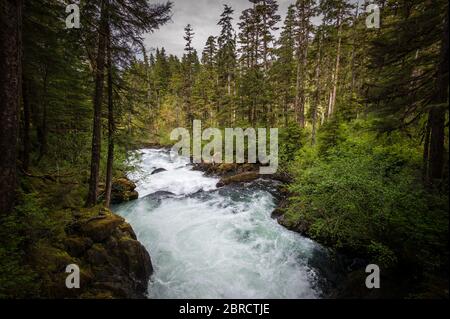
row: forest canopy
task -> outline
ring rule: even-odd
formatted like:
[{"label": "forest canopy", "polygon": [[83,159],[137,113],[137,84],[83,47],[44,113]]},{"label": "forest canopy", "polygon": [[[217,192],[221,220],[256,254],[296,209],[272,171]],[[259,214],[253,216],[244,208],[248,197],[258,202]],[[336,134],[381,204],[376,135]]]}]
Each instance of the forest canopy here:
[{"label": "forest canopy", "polygon": [[[218,33],[209,35],[201,53],[192,46],[197,26],[186,25],[184,32],[185,54],[177,56],[144,40],[146,36],[170,21],[174,4],[140,0],[78,1],[81,28],[66,28],[66,1],[9,0],[0,5],[0,152],[0,297],[49,297],[45,280],[35,281],[47,270],[37,267],[29,252],[52,246],[65,236],[62,221],[69,219],[73,211],[82,207],[110,206],[113,180],[132,169],[126,160],[130,150],[143,147],[172,145],[169,132],[178,127],[192,128],[193,120],[201,120],[207,128],[250,127],[280,128],[279,170],[290,178],[288,203],[281,223],[337,250],[362,257],[386,267],[394,275],[409,265],[401,277],[401,297],[448,297],[448,2],[444,0],[385,0],[363,1],[335,0],[294,0],[283,16],[276,0],[249,0],[247,9],[236,16],[233,7],[226,4],[217,20]],[[380,28],[367,28],[367,19],[374,12],[366,8],[375,3],[380,13]],[[418,278],[418,283],[408,283],[410,278]]]}]

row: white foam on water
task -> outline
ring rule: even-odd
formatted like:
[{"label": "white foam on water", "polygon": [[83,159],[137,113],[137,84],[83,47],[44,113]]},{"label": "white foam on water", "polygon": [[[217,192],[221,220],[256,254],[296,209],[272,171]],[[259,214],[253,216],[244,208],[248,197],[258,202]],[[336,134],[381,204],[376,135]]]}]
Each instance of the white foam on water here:
[{"label": "white foam on water", "polygon": [[[137,167],[137,170],[129,175],[132,180],[136,181],[138,191],[141,197],[160,191],[164,191],[171,192],[178,195],[187,194],[191,194],[203,190],[207,191],[214,189],[219,180],[215,178],[210,178],[204,177],[202,172],[198,171],[193,171],[191,166],[189,166],[189,160],[180,156],[170,155],[168,151],[162,150],[145,149],[140,151],[140,158],[135,159],[131,162]],[[153,170],[162,168],[167,171],[152,175]]]},{"label": "white foam on water", "polygon": [[[131,223],[139,239],[150,252],[155,272],[149,284],[149,298],[316,298],[321,295],[316,285],[317,274],[307,264],[318,244],[284,228],[269,216],[274,208],[274,201],[269,192],[259,189],[251,190],[237,187],[219,191],[215,190],[216,178],[205,177],[201,172],[192,171],[186,160],[178,158],[172,162],[165,152],[154,150],[144,150],[138,165],[141,170],[130,177],[137,178],[138,190],[143,196],[159,191],[168,191],[178,195],[190,195],[200,190],[211,191],[200,196],[180,196],[159,198],[147,197],[118,207],[117,212],[123,216]],[[154,168],[166,168],[167,172],[150,175]]]}]

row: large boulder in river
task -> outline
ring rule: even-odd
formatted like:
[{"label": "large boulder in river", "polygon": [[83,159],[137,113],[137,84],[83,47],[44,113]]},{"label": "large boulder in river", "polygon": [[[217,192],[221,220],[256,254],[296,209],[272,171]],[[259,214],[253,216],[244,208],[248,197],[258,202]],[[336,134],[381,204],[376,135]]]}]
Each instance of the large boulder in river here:
[{"label": "large boulder in river", "polygon": [[257,172],[251,171],[253,172],[246,172],[229,177],[222,178],[217,184],[217,187],[221,187],[232,184],[239,183],[251,182],[254,181],[260,177],[259,173]]},{"label": "large boulder in river", "polygon": [[124,178],[119,178],[114,180],[112,185],[111,200],[112,203],[116,204],[133,200],[138,199],[139,195],[137,191],[135,191],[136,187],[136,184],[127,178],[123,177]]},{"label": "large boulder in river", "polygon": [[204,171],[206,175],[217,175],[223,177],[228,177],[242,173],[246,172],[255,171],[258,169],[258,165],[245,163],[246,164],[226,163],[211,163],[201,162],[203,163],[198,163],[194,165],[194,170]]}]

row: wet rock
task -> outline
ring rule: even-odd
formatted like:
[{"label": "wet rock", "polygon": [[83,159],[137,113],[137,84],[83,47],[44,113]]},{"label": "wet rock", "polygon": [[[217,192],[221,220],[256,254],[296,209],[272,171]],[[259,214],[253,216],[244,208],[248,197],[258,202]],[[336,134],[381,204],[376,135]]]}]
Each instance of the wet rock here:
[{"label": "wet rock", "polygon": [[113,181],[112,189],[115,190],[120,191],[133,190],[136,188],[136,184],[130,180],[126,178],[118,178]]},{"label": "wet rock", "polygon": [[142,244],[137,241],[130,238],[124,238],[119,241],[120,260],[122,264],[126,267],[128,274],[133,278],[137,279],[135,281],[138,291],[146,291],[148,283],[148,279],[146,280],[139,280],[139,278],[150,278],[151,274],[153,273],[153,269],[150,256]]},{"label": "wet rock", "polygon": [[111,202],[115,204],[126,202],[133,200],[138,199],[139,195],[137,191],[135,191],[136,187],[136,184],[130,180],[126,178],[120,178],[114,180],[112,185],[111,198]]},{"label": "wet rock", "polygon": [[69,236],[65,241],[65,247],[67,251],[71,256],[75,257],[79,257],[85,253],[93,244],[93,240],[88,237],[81,237]]},{"label": "wet rock", "polygon": [[117,230],[123,232],[121,233],[127,235],[130,237],[135,240],[137,240],[137,237],[134,231],[129,223],[123,222],[125,223],[120,224]]},{"label": "wet rock", "polygon": [[107,251],[103,245],[99,244],[95,244],[87,251],[86,256],[87,261],[92,265],[98,266],[101,265],[105,264],[108,260],[108,255]]},{"label": "wet rock", "polygon": [[150,194],[144,197],[145,198],[153,198],[168,197],[175,196],[177,195],[173,193],[168,191],[157,191],[157,192]]},{"label": "wet rock", "polygon": [[153,175],[163,172],[167,171],[167,170],[163,168],[160,168],[156,169],[150,174]]},{"label": "wet rock", "polygon": [[150,255],[142,244],[136,240],[136,235],[130,224],[126,223],[123,218],[116,215],[107,209],[102,209],[103,215],[93,216],[82,221],[82,225],[80,231],[82,236],[90,237],[94,243],[80,258],[85,265],[92,271],[92,280],[87,290],[91,293],[84,292],[86,297],[95,298],[145,298],[148,286],[148,282],[153,271]]},{"label": "wet rock", "polygon": [[95,242],[101,242],[110,237],[115,228],[117,228],[120,224],[124,223],[124,219],[114,214],[111,214],[107,216],[100,216],[96,218],[91,219],[84,223],[81,227],[81,232],[88,237],[89,237]]},{"label": "wet rock", "polygon": [[278,223],[288,229],[299,233],[307,237],[311,238],[310,230],[310,226],[311,226],[309,222],[305,220],[293,220],[289,218],[290,217],[285,214],[285,210],[283,210],[281,215],[280,215],[276,218]]},{"label": "wet rock", "polygon": [[204,163],[199,163],[194,165],[194,170],[204,171],[206,175],[216,175],[224,177],[229,177],[238,174],[246,172],[257,171],[259,167],[257,164],[250,164],[246,163],[242,164],[230,163],[224,163],[220,164],[216,163],[208,163],[202,162]]},{"label": "wet rock", "polygon": [[[104,208],[96,207],[90,209],[82,209],[72,214],[73,220],[68,220],[60,242],[51,242],[45,241],[35,244],[29,255],[30,261],[39,276],[44,298],[94,298],[98,299],[121,298],[145,298],[148,287],[148,282],[153,271],[150,255],[142,244],[136,239],[136,235],[132,228],[123,218]],[[71,264],[77,264],[80,269],[80,289],[67,289],[65,282],[67,276],[66,267]]]},{"label": "wet rock", "polygon": [[271,179],[276,180],[283,183],[288,184],[292,182],[292,177],[288,174],[285,172],[277,172],[277,173],[270,175],[266,175],[267,177]]},{"label": "wet rock", "polygon": [[271,217],[274,219],[278,219],[279,218],[285,213],[285,209],[287,208],[288,203],[287,199],[282,199],[275,210],[271,213]]},{"label": "wet rock", "polygon": [[229,177],[223,178],[217,183],[217,187],[221,187],[232,184],[239,183],[251,182],[259,178],[261,176],[256,172],[247,172]]}]

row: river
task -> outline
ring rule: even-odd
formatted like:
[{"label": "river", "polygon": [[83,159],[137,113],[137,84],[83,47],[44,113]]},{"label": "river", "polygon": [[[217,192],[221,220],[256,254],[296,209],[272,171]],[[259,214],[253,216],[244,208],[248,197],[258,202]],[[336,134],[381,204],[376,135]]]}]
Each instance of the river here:
[{"label": "river", "polygon": [[[320,273],[314,265],[314,258],[327,255],[325,249],[313,241],[280,226],[271,216],[275,203],[272,184],[267,182],[254,182],[250,184],[229,186],[217,189],[218,178],[206,177],[201,171],[193,171],[188,159],[172,155],[165,149],[142,149],[130,162],[137,168],[128,176],[136,182],[140,198],[135,201],[115,206],[114,210],[131,224],[140,240],[150,253],[154,269],[154,273],[149,284],[149,298],[293,298],[323,298]],[[151,175],[156,168],[162,168],[167,171]]]}]

